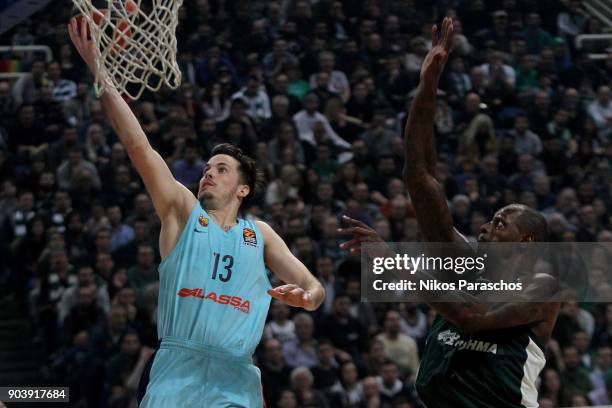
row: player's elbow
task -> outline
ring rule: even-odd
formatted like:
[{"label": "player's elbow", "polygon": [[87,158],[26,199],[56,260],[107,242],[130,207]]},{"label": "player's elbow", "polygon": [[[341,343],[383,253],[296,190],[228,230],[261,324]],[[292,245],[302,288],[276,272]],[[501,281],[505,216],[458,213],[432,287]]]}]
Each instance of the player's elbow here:
[{"label": "player's elbow", "polygon": [[316,311],[320,306],[321,305],[304,305],[303,309],[307,311],[312,312]]},{"label": "player's elbow", "polygon": [[317,298],[314,307],[311,311],[313,311],[317,309],[322,305],[324,301],[326,296],[326,292],[322,284],[317,281],[317,289],[320,294]]},{"label": "player's elbow", "polygon": [[304,309],[308,311],[315,311],[321,306],[325,299],[326,293],[324,288],[319,281],[315,281],[311,286],[311,287],[308,291],[310,294],[312,301],[305,304]]}]

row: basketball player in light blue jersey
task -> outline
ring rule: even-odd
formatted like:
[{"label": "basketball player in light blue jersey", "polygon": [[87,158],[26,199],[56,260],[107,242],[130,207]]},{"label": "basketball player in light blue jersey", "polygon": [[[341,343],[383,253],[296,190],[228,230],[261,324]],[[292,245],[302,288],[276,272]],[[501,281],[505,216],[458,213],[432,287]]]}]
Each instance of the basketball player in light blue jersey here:
[{"label": "basketball player in light blue jersey", "polygon": [[[241,205],[254,194],[259,177],[254,161],[233,145],[225,144],[216,146],[204,169],[197,197],[174,179],[164,160],[150,145],[136,118],[117,90],[111,88],[105,91],[100,99],[106,115],[127,151],[131,161],[142,178],[162,224],[159,243],[162,261],[159,267],[160,285],[157,322],[160,345],[144,371],[139,390],[140,407],[264,407],[259,370],[252,363],[252,355],[261,338],[271,296],[293,306],[312,311],[319,307],[325,296],[323,287],[290,251],[282,239],[266,223],[236,218]],[[81,26],[73,19],[69,25],[69,34],[78,51],[95,76],[95,47],[87,37],[86,19],[82,19]],[[285,284],[272,290],[267,273],[267,267]]]}]

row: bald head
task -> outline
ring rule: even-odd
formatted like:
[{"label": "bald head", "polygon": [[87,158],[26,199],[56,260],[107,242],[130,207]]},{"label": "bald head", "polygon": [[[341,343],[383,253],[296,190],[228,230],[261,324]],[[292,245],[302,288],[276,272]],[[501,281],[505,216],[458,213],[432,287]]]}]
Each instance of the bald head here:
[{"label": "bald head", "polygon": [[539,212],[523,204],[512,204],[507,207],[517,212],[516,224],[519,229],[523,234],[531,236],[535,242],[547,242],[549,238],[548,224],[546,218]]}]

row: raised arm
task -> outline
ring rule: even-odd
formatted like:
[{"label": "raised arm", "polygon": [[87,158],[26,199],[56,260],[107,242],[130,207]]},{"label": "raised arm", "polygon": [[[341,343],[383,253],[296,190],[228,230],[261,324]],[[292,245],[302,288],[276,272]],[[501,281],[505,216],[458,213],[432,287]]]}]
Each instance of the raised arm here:
[{"label": "raised arm", "polygon": [[285,284],[268,291],[271,296],[283,302],[295,307],[301,307],[310,311],[316,310],[321,304],[325,297],[325,290],[318,280],[314,277],[302,262],[293,255],[283,240],[270,226],[263,222],[256,222],[264,236],[265,247],[264,252],[266,266],[281,280],[287,284]]},{"label": "raised arm", "polygon": [[443,187],[435,178],[436,154],[434,136],[434,119],[436,104],[436,95],[440,76],[449,55],[452,43],[453,28],[452,19],[447,17],[442,24],[442,39],[439,38],[436,25],[432,29],[432,48],[426,56],[421,68],[420,83],[415,96],[412,102],[404,135],[406,152],[404,172],[404,178],[414,206],[418,223],[425,241],[438,242],[449,242],[453,240],[453,223],[451,214],[447,204]]},{"label": "raised arm", "polygon": [[[186,219],[195,200],[194,196],[190,191],[175,180],[165,162],[161,157],[151,146],[137,119],[126,102],[115,88],[109,86],[101,96],[100,101],[107,117],[127,152],[132,163],[142,178],[146,188],[152,199],[156,211],[163,224],[171,218],[175,220]],[[96,47],[88,37],[87,21],[82,17],[80,27],[74,17],[68,27],[70,38],[93,74],[96,75]]]},{"label": "raised arm", "polygon": [[533,331],[542,338],[548,338],[553,328],[560,305],[558,302],[518,303],[505,303],[495,307],[490,307],[486,303],[454,302],[452,303],[440,303],[430,304],[437,312],[441,314],[464,332],[469,333],[528,325],[535,325],[543,323],[549,323],[541,329],[544,333]]}]

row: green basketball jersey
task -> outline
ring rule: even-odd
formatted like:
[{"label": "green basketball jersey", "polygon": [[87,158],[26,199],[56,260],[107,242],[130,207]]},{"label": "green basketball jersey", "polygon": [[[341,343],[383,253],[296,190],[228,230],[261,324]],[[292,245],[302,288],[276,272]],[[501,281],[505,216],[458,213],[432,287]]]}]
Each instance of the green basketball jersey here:
[{"label": "green basketball jersey", "polygon": [[443,317],[437,316],[428,336],[416,382],[418,394],[427,407],[500,408],[529,408],[538,406],[537,399],[536,379],[545,364],[544,354],[530,328],[526,326],[480,332],[469,335],[461,333],[458,328]]}]

